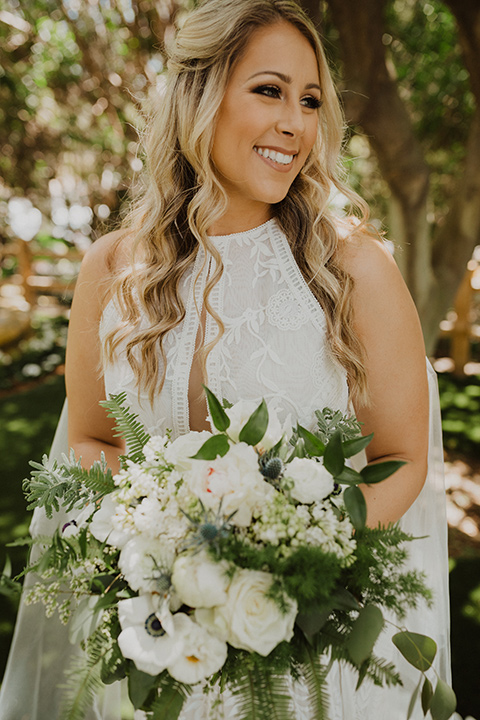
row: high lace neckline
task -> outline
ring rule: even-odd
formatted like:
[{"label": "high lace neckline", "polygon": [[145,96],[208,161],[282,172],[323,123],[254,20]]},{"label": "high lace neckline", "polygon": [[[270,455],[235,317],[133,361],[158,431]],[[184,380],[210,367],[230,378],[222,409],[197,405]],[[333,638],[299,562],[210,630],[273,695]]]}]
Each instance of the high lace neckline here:
[{"label": "high lace neckline", "polygon": [[271,226],[276,225],[276,218],[274,217],[266,221],[260,225],[254,227],[247,230],[231,233],[224,234],[208,235],[209,240],[217,241],[221,240],[225,240],[244,237],[244,236],[248,236],[259,231],[265,230]]}]

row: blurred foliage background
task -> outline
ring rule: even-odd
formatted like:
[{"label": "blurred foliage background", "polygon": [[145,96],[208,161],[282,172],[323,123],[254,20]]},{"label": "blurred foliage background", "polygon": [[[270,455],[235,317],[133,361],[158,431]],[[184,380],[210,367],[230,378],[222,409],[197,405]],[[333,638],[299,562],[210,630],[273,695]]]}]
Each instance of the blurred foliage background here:
[{"label": "blurred foliage background", "polygon": [[[31,244],[50,273],[49,248],[59,253],[62,277],[73,278],[79,264],[66,253],[77,251],[79,257],[96,237],[121,222],[143,166],[141,136],[150,109],[159,100],[165,66],[164,48],[194,0],[0,0],[0,294],[18,280],[20,256],[15,245],[19,239]],[[480,9],[476,0],[306,0],[302,2],[319,24],[349,122],[344,165],[351,183],[369,202],[374,220],[396,242],[398,260],[416,298],[427,335],[436,338],[438,323],[450,305],[480,233],[480,180],[468,163],[480,168],[479,143]],[[18,383],[48,375],[63,363],[65,339],[64,313],[71,295],[57,294],[55,302],[59,317],[53,317],[48,303],[35,308],[34,332],[0,352],[0,409],[3,494],[0,506],[0,546],[26,533],[28,521],[19,484],[28,471],[27,461],[48,450],[64,394],[62,377],[51,375],[45,384],[25,388]],[[462,714],[480,716],[477,654],[480,641],[480,612],[478,543],[462,544],[454,558],[454,676]],[[461,380],[448,376],[440,378],[446,445],[478,468],[480,441],[480,375]],[[16,608],[9,600],[0,598],[0,674],[6,658]],[[16,571],[26,558],[23,547],[9,550]],[[470,324],[480,325],[478,292],[470,310]],[[356,53],[361,78],[354,74],[350,53]],[[366,40],[363,47],[347,40],[357,36]],[[478,361],[479,343],[473,345],[473,359]],[[466,200],[469,219],[464,230]],[[5,553],[0,551],[0,570]]]}]

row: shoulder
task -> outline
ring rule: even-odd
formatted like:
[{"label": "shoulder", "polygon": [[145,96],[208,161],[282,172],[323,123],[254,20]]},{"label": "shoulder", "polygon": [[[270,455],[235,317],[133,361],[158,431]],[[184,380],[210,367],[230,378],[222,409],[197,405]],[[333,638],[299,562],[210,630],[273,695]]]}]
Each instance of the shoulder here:
[{"label": "shoulder", "polygon": [[130,259],[132,240],[131,232],[121,229],[109,233],[95,240],[89,248],[83,258],[77,284],[79,289],[86,285],[94,284],[96,289],[96,295],[101,295],[102,291],[107,294],[116,275],[128,266]]},{"label": "shoulder", "polygon": [[381,280],[385,275],[399,275],[399,270],[391,252],[385,241],[365,228],[357,228],[352,228],[347,232],[342,229],[340,233],[340,240],[337,253],[340,266],[352,277],[355,282],[370,282],[375,279]]}]

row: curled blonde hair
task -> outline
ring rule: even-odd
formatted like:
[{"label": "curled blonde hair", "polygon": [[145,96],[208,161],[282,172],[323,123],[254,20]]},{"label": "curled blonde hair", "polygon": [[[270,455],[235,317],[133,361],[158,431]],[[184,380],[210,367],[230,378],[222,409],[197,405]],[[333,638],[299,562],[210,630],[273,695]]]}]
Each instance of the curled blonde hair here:
[{"label": "curled blonde hair", "polygon": [[[307,161],[283,200],[271,208],[286,235],[299,268],[325,312],[330,345],[335,356],[348,373],[351,395],[366,402],[367,382],[360,343],[353,330],[352,279],[340,266],[336,255],[341,241],[337,222],[328,206],[332,186],[346,195],[365,221],[367,214],[366,204],[341,181],[339,159],[343,137],[344,121],[320,40],[312,23],[294,0],[206,0],[188,15],[170,50],[166,86],[146,133],[146,178],[144,188],[124,224],[134,236],[131,265],[115,278],[113,294],[123,318],[122,324],[105,338],[104,349],[105,361],[112,362],[119,344],[125,343],[127,358],[135,373],[139,387],[146,389],[151,400],[161,389],[165,379],[166,356],[163,345],[166,334],[181,323],[185,316],[185,308],[179,290],[180,279],[193,261],[200,247],[215,259],[216,269],[205,288],[203,301],[206,311],[214,318],[219,330],[214,342],[204,348],[202,358],[205,375],[205,357],[224,332],[223,323],[209,303],[210,293],[224,270],[218,251],[208,238],[207,231],[226,211],[227,199],[211,158],[216,119],[232,70],[256,30],[280,22],[288,22],[300,31],[313,48],[317,59],[323,103],[320,113],[317,139]],[[142,325],[142,317],[146,317],[149,326]]]}]

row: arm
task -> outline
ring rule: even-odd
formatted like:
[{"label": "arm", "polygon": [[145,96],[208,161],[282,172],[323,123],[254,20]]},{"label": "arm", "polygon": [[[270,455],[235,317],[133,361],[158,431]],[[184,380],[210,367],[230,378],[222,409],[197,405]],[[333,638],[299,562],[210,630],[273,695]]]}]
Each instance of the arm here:
[{"label": "arm", "polygon": [[342,257],[343,265],[355,282],[353,294],[355,328],[364,348],[370,400],[368,407],[355,402],[355,413],[363,425],[363,434],[374,432],[374,437],[367,449],[368,463],[384,460],[403,459],[408,463],[384,482],[370,486],[361,486],[367,505],[367,524],[372,527],[397,521],[413,503],[423,487],[427,470],[428,438],[428,391],[424,345],[419,319],[412,299],[394,260],[388,251],[379,241],[364,236],[347,241]]},{"label": "arm", "polygon": [[111,268],[108,260],[112,248],[120,235],[116,231],[96,241],[88,251],[83,261],[77,283],[70,317],[66,361],[66,384],[69,407],[69,445],[74,448],[77,457],[81,454],[83,466],[89,468],[95,460],[100,460],[100,452],[104,452],[108,464],[115,473],[119,468],[118,456],[124,452],[124,442],[113,435],[114,425],[98,402],[106,399],[101,364],[101,350],[98,334],[100,318],[105,304],[107,290],[111,280]]}]

